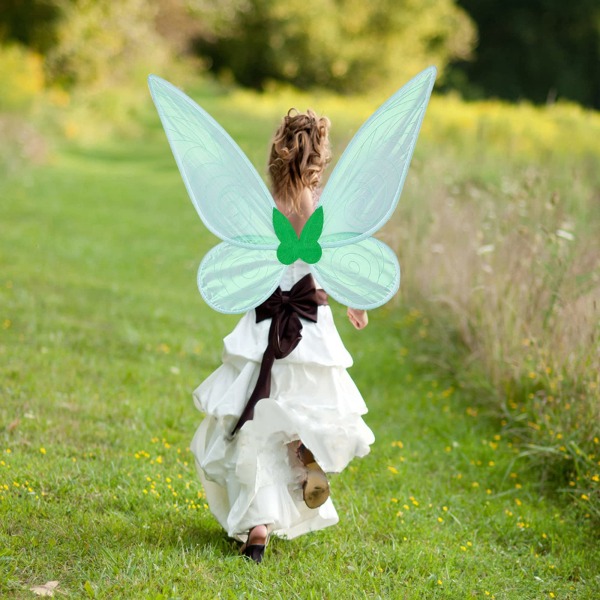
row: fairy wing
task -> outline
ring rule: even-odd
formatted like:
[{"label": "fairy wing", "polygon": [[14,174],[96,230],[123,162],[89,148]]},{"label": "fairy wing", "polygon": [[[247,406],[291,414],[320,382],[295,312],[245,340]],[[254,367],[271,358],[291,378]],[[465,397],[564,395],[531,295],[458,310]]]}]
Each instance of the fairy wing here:
[{"label": "fairy wing", "polygon": [[221,239],[237,246],[255,249],[274,249],[278,242],[272,227],[272,209],[276,206],[264,183],[245,155],[227,133],[213,118],[181,91],[168,82],[152,74],[149,78],[149,85],[152,96],[186,187],[193,204],[207,228]]},{"label": "fairy wing", "polygon": [[224,241],[207,253],[198,270],[197,282],[202,296],[213,309],[225,313],[243,313],[263,302],[277,287],[285,268],[277,259],[275,253],[278,243],[272,224],[272,213],[275,205],[269,192],[254,168],[234,141],[213,118],[181,91],[163,79],[152,75],[149,79],[149,87],[175,158],[191,200],[206,227]]},{"label": "fairy wing", "polygon": [[[223,129],[204,111],[175,87],[158,77],[150,76],[149,81],[151,92],[190,197],[207,228],[225,241],[207,254],[199,269],[198,282],[203,297],[214,308],[223,312],[243,312],[257,305],[275,289],[285,267],[272,258],[280,240],[276,237],[271,219],[274,203],[264,184],[243,153]],[[399,198],[436,73],[433,66],[417,76],[380,108],[361,128],[342,156],[321,198],[321,204],[326,207],[323,233],[319,240],[324,256],[312,267],[317,278],[333,297],[351,306],[369,308],[382,304],[394,294],[399,285],[399,268],[394,254],[384,243],[368,237],[389,219]]]},{"label": "fairy wing", "polygon": [[243,313],[255,307],[271,295],[280,282],[286,267],[274,259],[274,250],[249,249],[223,242],[209,251],[204,258],[198,270],[198,286],[202,296],[209,306],[220,312],[228,314]]},{"label": "fairy wing", "polygon": [[371,237],[392,215],[400,196],[436,76],[436,67],[429,67],[410,81],[379,108],[359,130],[340,159],[321,197],[320,203],[324,210],[323,232],[319,241],[323,251],[321,261],[310,266],[314,275],[326,291],[338,301],[356,308],[370,309],[384,304],[396,293],[400,282],[400,268],[394,252],[382,242]]},{"label": "fairy wing", "polygon": [[397,292],[400,282],[400,268],[394,252],[384,243],[372,237],[342,246],[323,248],[322,258],[318,263],[311,265],[311,270],[317,280],[330,295],[344,305],[366,310],[375,308],[385,303]]},{"label": "fairy wing", "polygon": [[416,76],[391,97],[363,124],[346,149],[333,172],[321,196],[320,204],[324,207],[324,225],[320,243],[323,248],[340,246],[365,239],[383,226],[393,213],[399,199],[437,72],[435,67],[429,67]]}]

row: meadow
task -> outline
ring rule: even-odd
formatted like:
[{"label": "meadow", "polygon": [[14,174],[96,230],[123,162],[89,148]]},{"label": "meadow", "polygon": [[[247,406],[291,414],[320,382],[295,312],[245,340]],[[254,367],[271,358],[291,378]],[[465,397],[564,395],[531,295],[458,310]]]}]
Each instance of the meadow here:
[{"label": "meadow", "polygon": [[[102,126],[63,121],[72,142],[56,142],[42,165],[11,164],[0,181],[0,394],[0,597],[34,598],[33,587],[56,581],[55,596],[78,598],[494,598],[498,599],[595,598],[600,594],[598,534],[600,451],[598,420],[598,218],[600,122],[598,116],[565,105],[542,111],[493,103],[461,107],[451,98],[433,101],[398,211],[381,236],[398,251],[404,273],[400,296],[372,314],[368,329],[356,333],[345,320],[343,308],[334,304],[335,320],[356,364],[350,371],[370,407],[366,420],[378,438],[370,454],[332,480],[333,497],[341,518],[339,526],[291,541],[273,540],[261,567],[242,560],[207,509],[187,445],[201,417],[191,405],[191,390],[220,363],[221,341],[237,318],[213,314],[194,288],[197,263],[216,240],[206,232],[189,202],[155,114],[146,103],[136,118],[141,136],[101,142]],[[377,104],[373,98],[350,100],[326,95],[307,98],[284,88],[261,96],[204,83],[189,90],[229,130],[259,169],[263,168],[271,130],[289,106],[311,106],[333,118],[334,152],[343,147],[359,123]]]}]

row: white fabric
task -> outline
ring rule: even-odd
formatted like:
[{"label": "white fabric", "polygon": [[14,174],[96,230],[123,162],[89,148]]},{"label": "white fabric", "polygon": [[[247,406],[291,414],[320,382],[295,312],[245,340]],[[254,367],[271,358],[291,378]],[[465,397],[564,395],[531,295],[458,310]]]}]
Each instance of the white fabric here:
[{"label": "white fabric", "polygon": [[[233,439],[229,436],[254,387],[267,341],[270,319],[256,324],[254,311],[247,313],[224,341],[223,364],[194,391],[194,400],[197,408],[206,415],[194,437],[191,446],[211,511],[231,537],[244,541],[249,529],[258,524],[268,524],[273,534],[290,538],[337,523],[338,517],[331,499],[317,509],[309,509],[302,500],[302,482],[306,472],[294,453],[298,439],[312,451],[323,471],[334,473],[342,471],[353,457],[366,455],[375,437],[360,416],[368,411],[361,395],[346,370],[353,363],[335,327],[329,306],[319,306],[317,324],[302,320],[302,340],[288,357],[274,361],[270,397],[257,402],[253,420],[246,422]],[[281,287],[285,291],[310,271],[306,265],[299,260],[287,269]]]}]

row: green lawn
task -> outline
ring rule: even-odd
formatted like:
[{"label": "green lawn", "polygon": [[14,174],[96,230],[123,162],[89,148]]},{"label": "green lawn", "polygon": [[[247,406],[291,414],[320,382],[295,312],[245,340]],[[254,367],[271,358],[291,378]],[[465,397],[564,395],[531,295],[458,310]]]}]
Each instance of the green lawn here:
[{"label": "green lawn", "polygon": [[[290,541],[273,540],[260,567],[243,560],[207,510],[187,446],[201,418],[191,404],[191,390],[219,365],[222,339],[238,318],[213,314],[197,294],[194,275],[202,255],[216,242],[205,230],[187,197],[165,140],[154,122],[147,140],[98,148],[61,151],[50,164],[0,184],[0,598],[33,598],[31,587],[58,580],[57,598],[401,598],[592,599],[600,597],[600,553],[596,532],[578,507],[547,494],[496,420],[481,408],[486,404],[455,387],[432,358],[440,354],[425,317],[398,300],[372,313],[370,326],[362,333],[351,329],[340,306],[333,306],[339,329],[356,362],[351,372],[370,408],[366,420],[377,436],[371,454],[332,480],[332,494],[342,520],[338,526]],[[268,139],[268,135],[243,142],[259,156]],[[243,123],[231,122],[233,131],[243,129]]]}]

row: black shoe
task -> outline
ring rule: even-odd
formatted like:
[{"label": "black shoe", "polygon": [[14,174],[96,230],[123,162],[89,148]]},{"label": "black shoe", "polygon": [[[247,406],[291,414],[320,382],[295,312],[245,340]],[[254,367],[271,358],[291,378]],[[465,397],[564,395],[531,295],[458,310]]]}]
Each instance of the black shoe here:
[{"label": "black shoe", "polygon": [[254,544],[252,545],[248,545],[243,549],[242,554],[257,563],[261,563],[263,558],[265,549],[265,545]]},{"label": "black shoe", "polygon": [[265,544],[250,544],[250,539],[255,527],[249,531],[248,536],[247,542],[242,546],[241,551],[242,555],[247,557],[259,564],[263,559],[265,548],[268,542],[269,533],[268,535],[268,529]]}]

